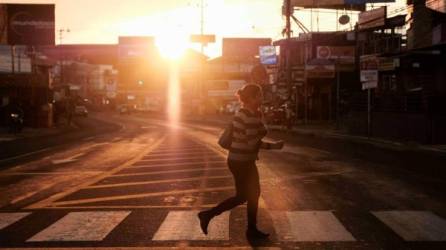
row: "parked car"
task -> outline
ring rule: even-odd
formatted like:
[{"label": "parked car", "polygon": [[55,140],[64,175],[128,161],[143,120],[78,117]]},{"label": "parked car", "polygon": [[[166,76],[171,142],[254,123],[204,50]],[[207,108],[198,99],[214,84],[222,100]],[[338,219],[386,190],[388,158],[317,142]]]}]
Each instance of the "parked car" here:
[{"label": "parked car", "polygon": [[122,104],[117,107],[118,112],[121,114],[129,114],[133,112],[134,111],[134,107],[130,105],[126,104]]},{"label": "parked car", "polygon": [[86,107],[81,105],[76,105],[78,106],[75,106],[74,114],[77,115],[86,117],[87,115],[88,117],[88,111]]}]

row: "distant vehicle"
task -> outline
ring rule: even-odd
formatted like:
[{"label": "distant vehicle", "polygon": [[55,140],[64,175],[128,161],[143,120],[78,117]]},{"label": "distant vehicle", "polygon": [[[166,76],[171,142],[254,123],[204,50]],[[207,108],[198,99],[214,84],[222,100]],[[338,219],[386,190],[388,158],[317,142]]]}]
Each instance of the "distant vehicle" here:
[{"label": "distant vehicle", "polygon": [[74,114],[77,115],[87,117],[88,115],[88,111],[86,107],[81,105],[79,105],[75,107]]},{"label": "distant vehicle", "polygon": [[133,112],[134,108],[130,105],[126,104],[122,104],[117,107],[118,112],[121,114],[129,114]]}]

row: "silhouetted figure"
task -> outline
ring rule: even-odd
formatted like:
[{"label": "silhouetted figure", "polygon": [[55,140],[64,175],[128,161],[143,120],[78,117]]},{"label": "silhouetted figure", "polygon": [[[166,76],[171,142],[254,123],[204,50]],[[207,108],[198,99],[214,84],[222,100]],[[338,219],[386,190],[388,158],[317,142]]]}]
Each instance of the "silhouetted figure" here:
[{"label": "silhouetted figure", "polygon": [[255,162],[258,158],[258,152],[260,148],[265,149],[281,149],[283,146],[283,141],[272,143],[262,141],[262,138],[268,133],[262,119],[262,115],[259,109],[262,103],[263,97],[262,91],[260,86],[253,84],[249,84],[238,90],[237,95],[243,107],[235,114],[232,122],[233,128],[231,145],[229,150],[228,161],[229,168],[234,178],[236,190],[235,196],[229,198],[210,210],[200,212],[198,216],[200,220],[200,225],[204,234],[208,234],[208,225],[212,218],[241,204],[247,202],[248,228],[246,232],[248,238],[267,238],[270,234],[264,233],[257,229],[257,218],[258,202],[260,195],[260,187],[258,170]]}]

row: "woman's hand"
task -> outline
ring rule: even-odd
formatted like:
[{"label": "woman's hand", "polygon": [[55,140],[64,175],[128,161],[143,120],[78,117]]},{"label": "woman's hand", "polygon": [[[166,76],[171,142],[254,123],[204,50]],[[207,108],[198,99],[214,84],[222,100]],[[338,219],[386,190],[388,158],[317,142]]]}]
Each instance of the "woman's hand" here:
[{"label": "woman's hand", "polygon": [[282,149],[284,145],[284,141],[281,140],[273,143],[271,143],[271,149]]}]

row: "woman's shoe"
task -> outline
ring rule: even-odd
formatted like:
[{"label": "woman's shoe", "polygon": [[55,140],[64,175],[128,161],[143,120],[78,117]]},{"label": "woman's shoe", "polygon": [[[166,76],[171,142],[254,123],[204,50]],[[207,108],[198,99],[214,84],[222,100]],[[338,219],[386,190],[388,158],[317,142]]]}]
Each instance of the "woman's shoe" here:
[{"label": "woman's shoe", "polygon": [[200,226],[204,234],[207,235],[208,233],[208,227],[209,223],[212,218],[212,216],[207,213],[209,212],[205,211],[203,211],[198,213],[198,217],[200,221]]},{"label": "woman's shoe", "polygon": [[256,228],[248,228],[246,232],[246,236],[249,238],[265,239],[269,237],[269,234],[261,231]]}]

